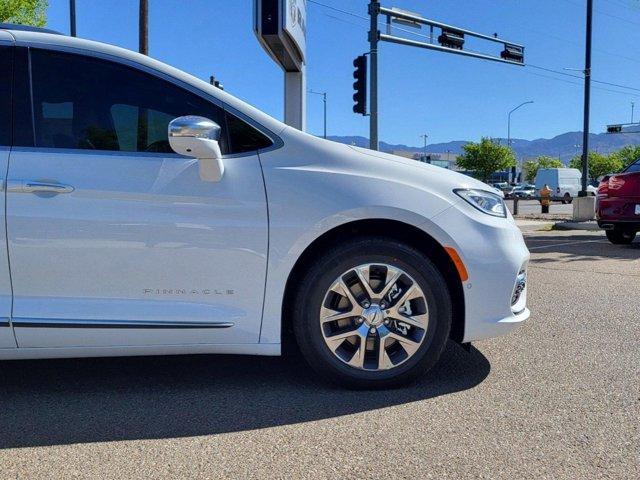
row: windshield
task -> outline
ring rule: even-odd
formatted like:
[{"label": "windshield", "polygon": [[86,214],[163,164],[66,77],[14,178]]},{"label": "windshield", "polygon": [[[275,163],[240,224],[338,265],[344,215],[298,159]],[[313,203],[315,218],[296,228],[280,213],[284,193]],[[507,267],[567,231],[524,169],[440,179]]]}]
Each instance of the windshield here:
[{"label": "windshield", "polygon": [[624,171],[625,173],[636,172],[640,172],[640,160],[639,158],[636,162],[627,167]]}]

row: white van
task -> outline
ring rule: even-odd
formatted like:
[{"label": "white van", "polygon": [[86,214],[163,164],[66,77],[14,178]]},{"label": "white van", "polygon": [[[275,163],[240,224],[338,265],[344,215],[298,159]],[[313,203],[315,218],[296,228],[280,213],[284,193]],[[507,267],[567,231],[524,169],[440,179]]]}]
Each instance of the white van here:
[{"label": "white van", "polygon": [[548,168],[538,170],[535,182],[536,192],[540,196],[540,190],[546,185],[552,190],[552,197],[557,200],[561,200],[564,203],[571,203],[573,198],[578,196],[578,193],[581,189],[581,174],[580,170],[572,168]]}]

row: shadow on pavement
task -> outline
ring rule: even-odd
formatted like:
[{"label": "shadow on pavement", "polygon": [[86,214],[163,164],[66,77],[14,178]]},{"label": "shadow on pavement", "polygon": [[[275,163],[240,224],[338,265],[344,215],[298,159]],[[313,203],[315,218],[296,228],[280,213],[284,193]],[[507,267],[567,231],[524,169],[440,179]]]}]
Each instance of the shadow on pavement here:
[{"label": "shadow on pavement", "polygon": [[437,366],[417,383],[403,389],[359,392],[338,389],[317,380],[300,358],[220,356],[156,357],[21,361],[0,362],[0,448],[7,448],[124,440],[183,437],[249,430],[329,418],[413,402],[472,388],[484,380],[490,372],[490,362],[474,347],[469,354],[450,341]]},{"label": "shadow on pavement", "polygon": [[640,239],[636,239],[631,245],[614,245],[608,242],[605,236],[583,235],[560,235],[526,236],[525,240],[532,254],[558,254],[557,256],[540,258],[535,255],[529,263],[538,264],[570,262],[591,261],[599,259],[636,260],[640,257]]}]

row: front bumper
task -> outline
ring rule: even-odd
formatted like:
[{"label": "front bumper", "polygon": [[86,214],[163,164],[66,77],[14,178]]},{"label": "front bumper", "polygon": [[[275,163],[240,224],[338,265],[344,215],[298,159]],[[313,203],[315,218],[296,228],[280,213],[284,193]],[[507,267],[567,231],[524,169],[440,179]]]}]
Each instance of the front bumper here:
[{"label": "front bumper", "polygon": [[465,202],[461,202],[432,219],[449,237],[449,241],[459,254],[469,274],[469,278],[463,285],[465,300],[465,325],[463,342],[474,341],[506,334],[529,317],[530,313],[526,306],[528,286],[520,287],[520,294],[513,305],[514,293],[519,275],[527,270],[530,255],[520,231],[511,217],[507,219],[492,217],[479,212]]}]

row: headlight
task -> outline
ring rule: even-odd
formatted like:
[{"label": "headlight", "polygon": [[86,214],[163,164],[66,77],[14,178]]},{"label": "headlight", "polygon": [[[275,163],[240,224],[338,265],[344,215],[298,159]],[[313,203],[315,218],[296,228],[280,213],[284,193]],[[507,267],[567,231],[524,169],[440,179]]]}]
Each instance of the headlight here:
[{"label": "headlight", "polygon": [[506,207],[502,198],[496,194],[487,191],[474,189],[457,189],[453,191],[455,193],[477,209],[487,214],[498,217],[506,218]]}]

